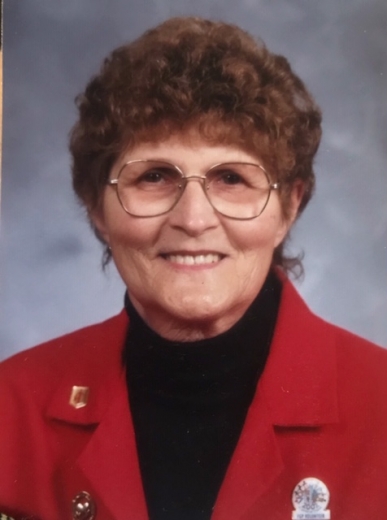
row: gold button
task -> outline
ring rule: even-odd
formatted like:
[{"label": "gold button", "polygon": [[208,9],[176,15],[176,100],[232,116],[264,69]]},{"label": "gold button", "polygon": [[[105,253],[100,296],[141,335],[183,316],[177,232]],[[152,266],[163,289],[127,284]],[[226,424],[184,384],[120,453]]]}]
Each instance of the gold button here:
[{"label": "gold button", "polygon": [[82,491],[73,499],[72,504],[72,516],[73,520],[94,520],[96,517],[96,506],[94,501],[89,493],[85,491]]},{"label": "gold button", "polygon": [[85,407],[87,404],[89,396],[89,387],[81,386],[73,386],[72,389],[70,397],[69,402],[70,405],[77,409],[80,408]]}]

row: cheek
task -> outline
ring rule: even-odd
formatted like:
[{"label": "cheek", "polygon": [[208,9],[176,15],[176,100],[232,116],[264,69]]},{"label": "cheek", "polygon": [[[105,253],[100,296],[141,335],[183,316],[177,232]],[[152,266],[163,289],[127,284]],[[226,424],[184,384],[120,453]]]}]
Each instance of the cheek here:
[{"label": "cheek", "polygon": [[151,247],[156,240],[158,235],[160,226],[157,222],[144,219],[137,219],[127,214],[120,208],[115,208],[106,213],[106,227],[108,235],[109,244],[113,251],[118,249],[125,250],[129,253],[132,250],[138,251],[148,247]]},{"label": "cheek", "polygon": [[144,242],[144,235],[135,227],[122,226],[116,225],[113,232],[110,233],[110,246],[113,251],[118,249],[127,250],[129,253],[132,249],[137,250],[142,249]]},{"label": "cheek", "polygon": [[153,265],[155,256],[157,255],[157,245],[163,224],[162,219],[138,219],[131,217],[125,213],[123,216],[116,212],[106,216],[109,229],[110,245],[114,262],[118,271],[129,290],[136,292],[144,285],[153,284],[155,275]]},{"label": "cheek", "polygon": [[271,255],[275,248],[282,240],[286,232],[286,226],[281,217],[277,214],[271,214],[268,212],[263,218],[248,222],[239,222],[228,234],[230,241],[236,249],[247,254],[251,254],[256,256],[265,255]]},{"label": "cheek", "polygon": [[114,262],[117,269],[126,286],[129,288],[136,287],[142,284],[148,275],[149,271],[149,242],[145,233],[136,225],[131,226],[125,225],[121,226],[116,223],[114,231],[110,233],[110,245]]}]

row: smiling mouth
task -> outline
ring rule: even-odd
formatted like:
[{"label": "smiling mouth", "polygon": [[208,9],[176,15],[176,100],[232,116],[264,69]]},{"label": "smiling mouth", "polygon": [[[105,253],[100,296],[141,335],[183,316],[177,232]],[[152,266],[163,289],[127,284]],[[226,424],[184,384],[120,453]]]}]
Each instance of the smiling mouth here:
[{"label": "smiling mouth", "polygon": [[166,254],[162,255],[163,258],[170,262],[182,265],[200,265],[213,264],[217,263],[223,259],[225,255],[223,255],[216,253],[209,253],[207,254]]}]

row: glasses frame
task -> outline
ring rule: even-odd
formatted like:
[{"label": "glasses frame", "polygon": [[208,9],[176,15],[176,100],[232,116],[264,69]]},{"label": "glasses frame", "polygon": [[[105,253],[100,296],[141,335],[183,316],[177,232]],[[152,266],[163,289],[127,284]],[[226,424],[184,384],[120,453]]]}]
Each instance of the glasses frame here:
[{"label": "glasses frame", "polygon": [[[190,180],[196,180],[200,182],[204,193],[208,202],[214,210],[216,212],[224,217],[234,220],[238,220],[243,221],[252,220],[259,217],[263,212],[267,206],[270,198],[271,192],[279,189],[280,183],[278,182],[272,183],[268,172],[258,163],[237,162],[216,163],[207,170],[204,176],[196,175],[186,176],[180,167],[167,161],[155,159],[136,159],[125,162],[121,167],[116,178],[107,180],[108,185],[116,188],[117,197],[122,207],[126,213],[135,218],[151,218],[161,216],[166,214],[173,210],[180,200],[184,192],[187,185]],[[178,185],[180,192],[176,200],[168,210],[152,215],[137,215],[130,212],[125,206],[120,196],[118,188],[118,184],[120,176],[125,167],[130,164],[138,163],[139,162],[145,163],[147,162],[151,163],[158,162],[171,166],[177,170],[181,176],[181,184]],[[224,214],[215,207],[211,201],[207,192],[210,186],[206,183],[207,179],[207,175],[210,171],[223,165],[227,165],[230,164],[241,164],[258,167],[264,172],[268,182],[268,195],[265,203],[259,214],[251,217],[235,217]]]}]

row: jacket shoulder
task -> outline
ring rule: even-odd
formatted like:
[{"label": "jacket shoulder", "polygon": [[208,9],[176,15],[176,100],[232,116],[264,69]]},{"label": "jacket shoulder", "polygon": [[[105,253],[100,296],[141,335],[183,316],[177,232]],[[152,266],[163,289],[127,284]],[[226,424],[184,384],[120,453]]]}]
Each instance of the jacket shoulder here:
[{"label": "jacket shoulder", "polygon": [[35,386],[39,381],[43,384],[57,381],[62,374],[76,366],[83,366],[87,369],[97,362],[100,364],[115,356],[111,350],[117,351],[122,345],[128,322],[125,310],[121,313],[102,322],[82,328],[18,353],[0,363],[0,384],[4,384],[8,381],[28,384],[31,377],[34,381]]},{"label": "jacket shoulder", "polygon": [[372,342],[354,333],[329,322],[313,314],[314,330],[319,332],[322,337],[333,343],[336,361],[336,371],[339,393],[348,403],[344,406],[353,407],[355,412],[362,404],[366,408],[373,407],[377,402],[379,410],[377,416],[387,413],[387,349]]},{"label": "jacket shoulder", "polygon": [[337,363],[339,374],[341,374],[343,380],[351,381],[353,386],[361,388],[363,392],[367,390],[378,395],[384,399],[387,398],[387,349],[377,345],[351,332],[334,325],[330,325],[334,331],[337,357]]},{"label": "jacket shoulder", "polygon": [[284,296],[286,312],[286,332],[297,330],[297,336],[314,340],[322,339],[321,347],[328,343],[332,343],[338,355],[339,359],[344,359],[349,366],[361,363],[364,370],[368,367],[373,369],[378,368],[382,370],[386,370],[387,358],[387,348],[384,348],[341,327],[327,321],[310,310],[291,283],[287,280],[284,281]]}]

